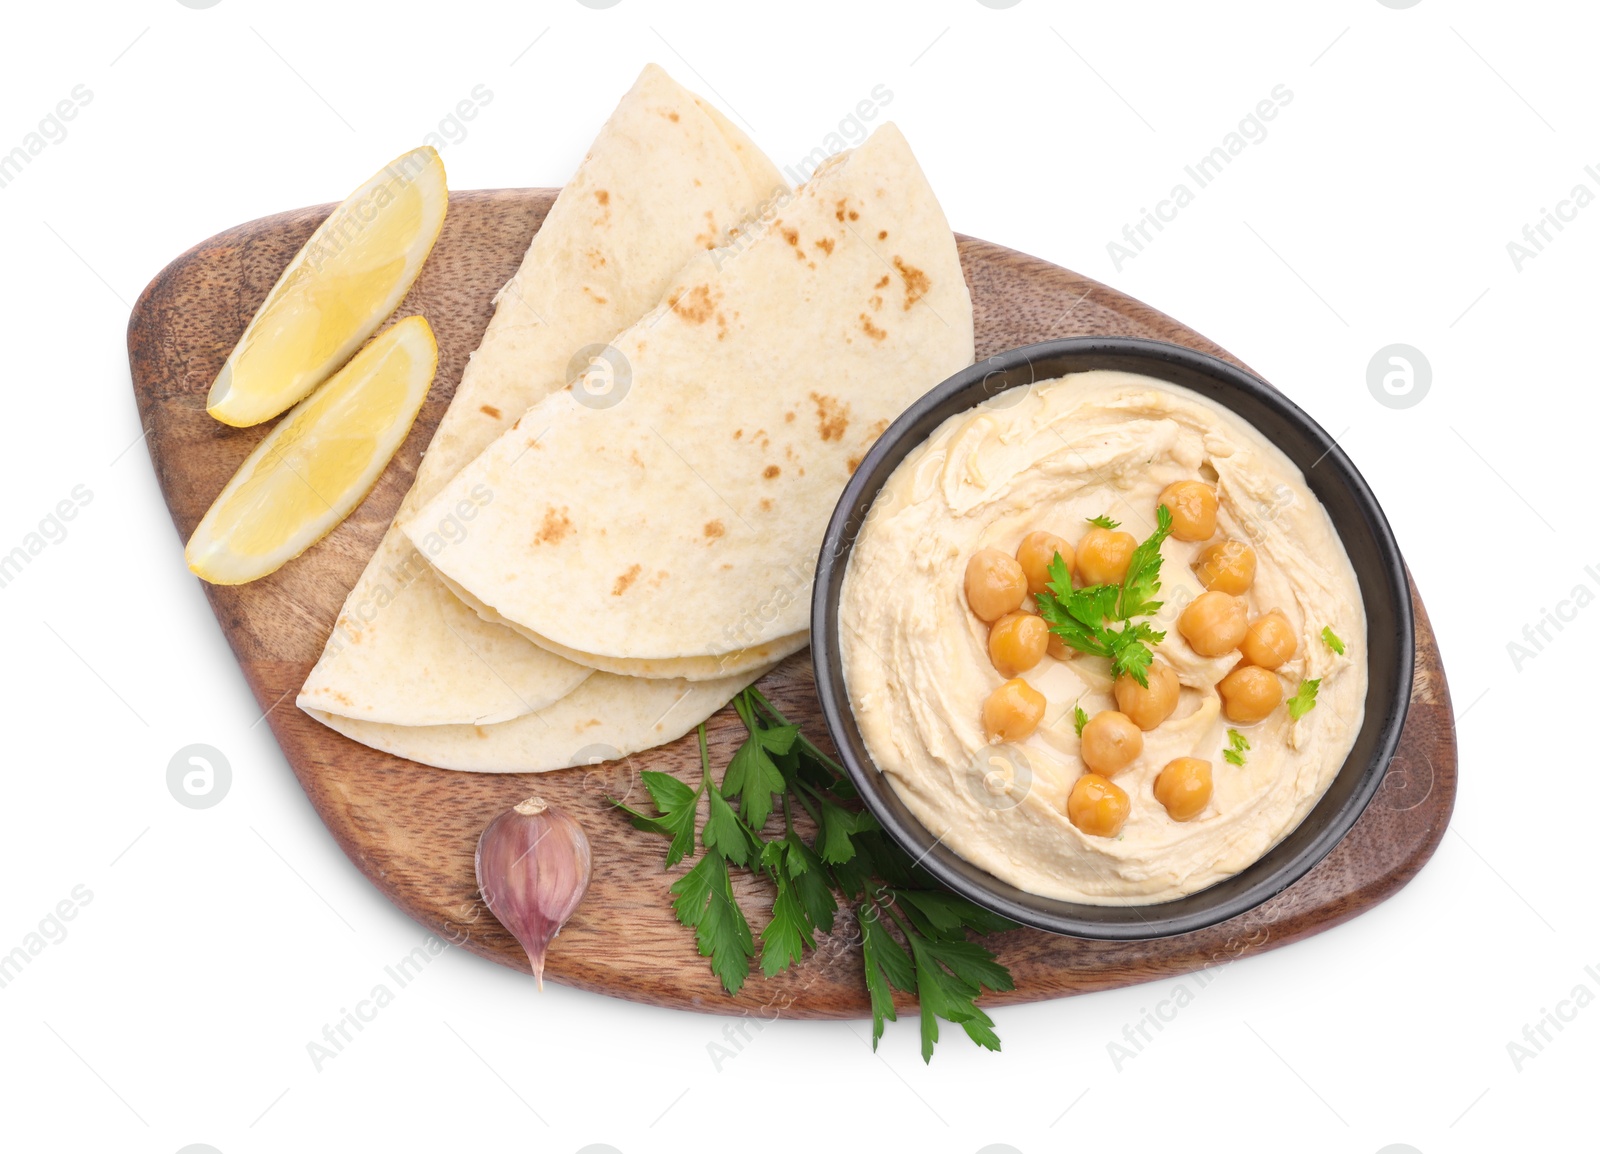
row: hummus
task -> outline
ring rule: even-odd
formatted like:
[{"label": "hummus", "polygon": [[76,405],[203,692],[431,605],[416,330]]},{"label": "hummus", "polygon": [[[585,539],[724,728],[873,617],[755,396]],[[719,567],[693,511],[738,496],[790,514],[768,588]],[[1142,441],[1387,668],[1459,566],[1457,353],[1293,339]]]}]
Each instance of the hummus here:
[{"label": "hummus", "polygon": [[[856,538],[841,594],[840,631],[846,687],[867,749],[908,808],[941,842],[988,873],[1031,894],[1108,906],[1155,903],[1198,891],[1249,866],[1300,823],[1336,777],[1362,724],[1367,684],[1365,616],[1354,572],[1328,516],[1287,457],[1244,421],[1185,389],[1130,373],[1094,371],[1017,389],[949,419],[895,470]],[[1090,837],[1067,820],[1066,797],[1085,771],[1073,716],[1115,709],[1109,660],[1077,653],[1044,659],[1021,676],[1048,701],[1042,723],[1021,743],[990,744],[980,716],[984,700],[1005,680],[989,661],[988,627],[968,609],[962,580],[969,557],[984,547],[1014,553],[1025,534],[1045,529],[1076,545],[1093,517],[1110,516],[1141,541],[1155,530],[1158,493],[1180,479],[1204,481],[1218,494],[1217,534],[1246,542],[1257,552],[1256,580],[1244,596],[1251,619],[1276,608],[1288,619],[1297,642],[1293,657],[1276,671],[1288,697],[1305,679],[1321,679],[1315,707],[1295,721],[1282,705],[1254,726],[1228,722],[1215,685],[1241,661],[1237,650],[1216,658],[1197,655],[1175,626],[1181,611],[1205,590],[1190,566],[1207,542],[1164,541],[1155,628],[1167,631],[1153,654],[1176,670],[1180,688],[1176,711],[1145,736],[1141,754],[1113,780],[1131,799],[1128,819],[1117,837]],[[1205,809],[1189,821],[1174,821],[1154,795],[1154,780],[1170,760],[1201,758],[1212,764],[1214,787]],[[1224,759],[1232,728],[1250,743],[1241,766]],[[1345,645],[1340,656],[1322,636],[1326,627]]]}]

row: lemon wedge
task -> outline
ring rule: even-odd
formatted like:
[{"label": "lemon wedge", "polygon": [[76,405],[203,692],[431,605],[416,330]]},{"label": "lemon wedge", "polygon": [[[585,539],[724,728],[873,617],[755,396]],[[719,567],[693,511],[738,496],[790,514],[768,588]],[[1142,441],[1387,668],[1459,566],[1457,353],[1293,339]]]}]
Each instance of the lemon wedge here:
[{"label": "lemon wedge", "polygon": [[285,417],[245,460],[197,526],[184,551],[188,566],[196,575],[213,584],[242,584],[270,574],[326,535],[350,513],[372,487],[412,426],[437,368],[437,344],[427,320],[416,315],[396,323],[365,347],[338,373]]},{"label": "lemon wedge", "polygon": [[337,207],[296,254],[254,316],[214,381],[207,399],[207,411],[216,419],[233,427],[251,426],[277,415],[306,396],[345,362],[396,308],[417,277],[442,228],[448,200],[443,163],[433,147],[422,147],[398,157]]}]

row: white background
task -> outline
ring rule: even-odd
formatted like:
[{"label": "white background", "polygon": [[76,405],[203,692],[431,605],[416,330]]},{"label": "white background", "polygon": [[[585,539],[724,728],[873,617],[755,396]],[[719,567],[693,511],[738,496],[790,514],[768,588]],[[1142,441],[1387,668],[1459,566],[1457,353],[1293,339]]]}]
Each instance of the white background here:
[{"label": "white background", "polygon": [[[1538,1134],[1569,1150],[1592,1115],[1600,1009],[1587,1007],[1518,1071],[1506,1046],[1581,983],[1600,996],[1595,877],[1594,610],[1584,609],[1519,669],[1506,646],[1581,585],[1600,592],[1589,357],[1600,208],[1584,210],[1518,271],[1505,246],[1600,165],[1590,6],[1420,2],[1057,5],[1028,0],[999,11],[970,0],[888,6],[838,0],[776,6],[625,0],[602,12],[568,1],[451,4],[131,0],[6,6],[0,86],[0,152],[82,83],[94,98],[0,196],[0,311],[5,357],[0,553],[10,549],[79,484],[94,495],[60,540],[0,592],[5,651],[6,793],[0,807],[0,953],[20,943],[78,885],[93,898],[0,997],[0,1108],[6,1149],[172,1151],[200,1142],[222,1151],[459,1148],[643,1151],[908,1141],[935,1150],[1184,1147],[1235,1150],[1505,1150]],[[864,1023],[777,1023],[717,1069],[708,1054],[725,1021],[547,987],[456,950],[443,955],[320,1073],[306,1046],[425,937],[346,861],[298,789],[185,564],[141,443],[123,337],[131,301],[166,262],[223,227],[287,208],[338,199],[483,83],[494,99],[444,156],[453,188],[561,185],[642,63],[654,60],[734,116],[781,166],[806,155],[879,83],[957,228],[1070,266],[1154,304],[1234,351],[1336,433],[1384,502],[1436,624],[1460,723],[1462,783],[1451,831],[1423,873],[1392,900],[1340,929],[1225,969],[1140,1056],[1116,1070],[1106,1046],[1175,982],[996,1011],[1004,1054],[980,1052],[953,1029],[925,1069],[912,1021],[892,1026],[875,1056]],[[1116,269],[1106,246],[1280,83],[1293,103],[1135,259]],[[224,750],[235,780],[215,809],[183,809],[164,785],[168,758],[193,741]],[[1367,389],[1368,360],[1393,341],[1416,346],[1433,366],[1432,391],[1412,409],[1386,408]]]}]

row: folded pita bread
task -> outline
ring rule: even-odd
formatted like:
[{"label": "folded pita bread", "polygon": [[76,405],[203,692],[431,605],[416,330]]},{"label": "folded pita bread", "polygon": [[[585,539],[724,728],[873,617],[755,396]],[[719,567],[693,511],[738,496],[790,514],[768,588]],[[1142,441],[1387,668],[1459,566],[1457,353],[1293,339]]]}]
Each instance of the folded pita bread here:
[{"label": "folded pita bread", "polygon": [[[482,611],[544,647],[583,664],[644,677],[717,678],[755,652],[766,660],[804,642],[814,561],[829,514],[851,472],[883,429],[918,396],[974,359],[972,308],[951,230],[908,146],[895,126],[885,125],[857,150],[836,157],[734,242],[691,260],[657,308],[611,342],[632,383],[619,401],[600,408],[573,385],[540,401],[425,504],[396,521],[447,582]],[[474,492],[493,493],[466,535],[447,543],[430,536],[431,527]]]},{"label": "folded pita bread", "polygon": [[659,660],[618,658],[566,650],[552,641],[527,632],[514,622],[507,621],[444,575],[434,571],[439,583],[486,620],[501,625],[526,637],[555,654],[600,670],[627,677],[703,680],[717,679],[751,671],[773,663],[804,648],[809,643],[809,634],[805,631],[779,638],[773,641],[716,655]]},{"label": "folded pita bread", "polygon": [[401,726],[354,719],[314,709],[305,711],[327,726],[367,746],[439,768],[480,772],[535,772],[608,761],[677,739],[723,706],[752,679],[767,672],[765,668],[754,673],[709,681],[646,680],[596,673],[576,689],[545,709],[488,726],[455,725]]},{"label": "folded pita bread", "polygon": [[[413,513],[535,401],[567,384],[575,354],[611,338],[657,303],[686,259],[711,247],[785,185],[776,169],[746,137],[716,110],[651,64],[626,94],[539,229],[517,273],[496,297],[496,311],[419,468],[400,514]],[[545,709],[578,687],[593,672],[477,615],[441,585],[405,536],[392,525],[340,613],[323,654],[297,699],[308,712],[397,725],[488,725]],[[470,534],[491,493],[476,489],[463,505],[418,522],[436,535]],[[613,699],[626,697],[625,686],[614,686]]]}]

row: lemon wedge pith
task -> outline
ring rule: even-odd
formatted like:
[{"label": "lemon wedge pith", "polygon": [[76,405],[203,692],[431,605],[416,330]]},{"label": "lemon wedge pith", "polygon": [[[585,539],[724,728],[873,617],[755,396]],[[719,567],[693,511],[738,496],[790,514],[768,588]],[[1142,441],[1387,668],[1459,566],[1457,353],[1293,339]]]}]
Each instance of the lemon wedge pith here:
[{"label": "lemon wedge pith", "polygon": [[254,316],[213,383],[206,403],[209,414],[224,423],[241,428],[268,420],[302,399],[343,364],[397,307],[420,272],[442,228],[448,201],[443,164],[435,149],[424,146],[394,160],[337,206],[290,262]]},{"label": "lemon wedge pith", "polygon": [[184,552],[190,570],[212,584],[241,584],[270,574],[326,535],[350,513],[372,487],[413,424],[437,367],[437,346],[428,322],[419,315],[402,320],[369,343],[338,373],[285,417],[244,461],[197,526]]}]

